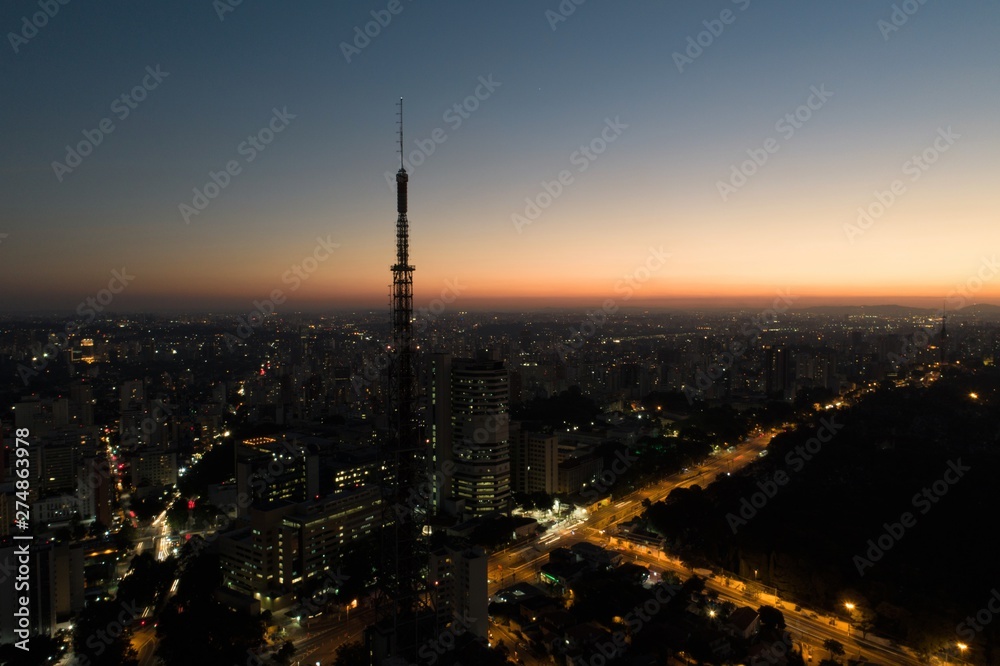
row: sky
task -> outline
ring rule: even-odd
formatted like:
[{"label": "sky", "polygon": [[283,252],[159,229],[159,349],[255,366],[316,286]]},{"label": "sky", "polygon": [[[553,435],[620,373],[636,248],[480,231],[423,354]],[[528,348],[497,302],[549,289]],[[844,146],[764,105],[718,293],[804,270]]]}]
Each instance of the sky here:
[{"label": "sky", "polygon": [[73,311],[88,298],[101,297],[109,310],[248,310],[277,295],[278,311],[387,307],[395,242],[396,103],[404,97],[404,154],[410,179],[409,218],[417,306],[441,299],[451,308],[525,310],[558,306],[742,305],[793,294],[797,305],[897,303],[934,306],[960,293],[965,302],[999,302],[996,157],[1000,152],[1000,4],[990,0],[863,1],[665,0],[604,2],[592,0],[269,2],[264,0],[171,2],[9,0],[0,10],[0,174],[0,311]]}]

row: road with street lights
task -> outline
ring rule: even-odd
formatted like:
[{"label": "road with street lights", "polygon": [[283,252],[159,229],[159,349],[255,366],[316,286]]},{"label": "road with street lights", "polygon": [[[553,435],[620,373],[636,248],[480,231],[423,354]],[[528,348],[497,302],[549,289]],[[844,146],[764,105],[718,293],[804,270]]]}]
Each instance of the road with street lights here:
[{"label": "road with street lights", "polygon": [[495,554],[490,558],[490,595],[517,582],[535,582],[541,565],[548,561],[548,552],[555,547],[565,546],[583,539],[599,545],[606,545],[608,528],[638,516],[644,511],[643,499],[653,503],[663,500],[676,488],[688,487],[698,484],[706,486],[720,474],[731,473],[749,464],[763,451],[776,433],[770,432],[710,456],[700,465],[692,467],[686,472],[677,473],[648,486],[612,499],[577,521],[566,522],[530,544]]},{"label": "road with street lights", "polygon": [[[612,499],[579,521],[566,523],[533,543],[499,553],[490,558],[490,596],[518,582],[536,583],[542,565],[548,561],[549,551],[560,546],[567,546],[582,540],[604,547],[608,546],[614,526],[638,516],[644,511],[643,499],[653,503],[663,500],[675,489],[697,484],[707,486],[720,474],[735,472],[757,459],[776,433],[772,431],[712,456],[699,465],[649,486]],[[780,601],[773,600],[783,612],[788,628],[807,659],[811,656],[816,663],[828,655],[822,644],[830,638],[844,644],[846,656],[864,658],[874,663],[914,666],[923,662],[903,650],[859,638],[845,620],[827,617],[804,608],[800,611],[793,611]],[[717,580],[708,579],[705,588],[718,593],[720,599],[755,608],[765,602],[759,596],[734,579]],[[636,562],[660,571],[670,571],[685,579],[694,574],[691,570],[660,552],[656,555],[624,550]],[[494,632],[500,626],[492,624]]]}]

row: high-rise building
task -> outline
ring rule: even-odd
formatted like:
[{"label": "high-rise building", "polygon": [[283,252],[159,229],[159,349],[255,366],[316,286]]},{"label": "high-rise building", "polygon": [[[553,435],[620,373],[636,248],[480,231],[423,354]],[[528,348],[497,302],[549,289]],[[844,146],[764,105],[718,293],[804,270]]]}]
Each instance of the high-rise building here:
[{"label": "high-rise building", "polygon": [[363,486],[355,489],[340,491],[324,498],[299,504],[294,512],[285,516],[282,525],[286,535],[291,535],[291,542],[299,544],[299,551],[294,561],[300,577],[310,579],[337,568],[344,551],[361,541],[373,537],[380,526],[382,500],[377,486]]},{"label": "high-rise building", "polygon": [[237,516],[246,516],[249,505],[256,502],[270,502],[280,500],[296,503],[316,498],[319,492],[319,469],[318,456],[303,446],[286,439],[279,442],[267,437],[270,441],[254,446],[236,446]]},{"label": "high-rise building", "polygon": [[[57,545],[51,542],[32,542],[27,546],[27,553],[22,554],[22,550],[29,542],[6,538],[0,544],[0,566],[13,574],[0,576],[0,606],[5,610],[0,616],[0,643],[8,643],[22,640],[21,636],[14,633],[15,629],[27,629],[30,636],[39,635],[53,636],[58,621],[67,619],[83,608],[84,572],[84,554],[82,544],[70,545]],[[19,599],[26,596],[28,600],[28,627],[22,627],[12,611],[20,607]],[[26,558],[28,574],[25,580],[14,573]],[[27,590],[16,589],[17,582],[27,583]]]},{"label": "high-rise building", "polygon": [[482,357],[475,359],[465,358],[453,360],[451,374],[450,419],[454,473],[452,481],[452,493],[455,498],[464,501],[466,513],[475,516],[509,512],[510,498],[509,392],[508,373],[502,361],[490,360]]},{"label": "high-rise building", "polygon": [[115,488],[115,482],[107,457],[99,455],[83,458],[77,483],[77,494],[81,500],[81,517],[86,518],[91,516],[105,526],[110,526],[112,522],[112,511]]},{"label": "high-rise building", "polygon": [[513,491],[524,493],[538,493],[554,494],[558,491],[559,468],[559,439],[556,435],[519,430],[515,436],[512,427],[511,462],[511,486]]},{"label": "high-rise building", "polygon": [[382,500],[377,486],[365,486],[357,489],[341,491],[321,499],[297,503],[282,500],[256,503],[247,509],[248,517],[235,529],[220,536],[218,542],[224,585],[233,590],[255,598],[264,610],[275,610],[289,606],[294,600],[296,591],[310,582],[337,571],[344,549],[374,536],[379,528],[382,515]]},{"label": "high-rise building", "polygon": [[791,367],[789,360],[790,354],[788,349],[781,347],[767,347],[765,358],[765,390],[768,396],[784,398],[786,390],[789,386],[789,378]]},{"label": "high-rise building", "polygon": [[13,481],[0,481],[0,538],[14,534],[14,523],[16,516],[16,489]]},{"label": "high-rise building", "polygon": [[145,404],[145,394],[143,380],[130,380],[122,383],[119,393],[120,412],[124,412],[134,409],[141,409]]},{"label": "high-rise building", "polygon": [[84,570],[85,550],[83,543],[53,545],[53,605],[57,620],[61,622],[68,620],[83,610],[85,582]]},{"label": "high-rise building", "polygon": [[488,574],[489,558],[481,548],[456,549],[447,546],[431,553],[429,560],[429,575],[438,611],[450,619],[453,627],[458,625],[480,638],[487,638],[489,613]]},{"label": "high-rise building", "polygon": [[90,384],[82,382],[77,382],[70,386],[71,396],[70,402],[71,410],[71,422],[85,426],[94,426],[94,409],[96,402],[94,397],[93,388]]},{"label": "high-rise building", "polygon": [[136,453],[128,457],[131,472],[130,481],[132,486],[138,488],[159,488],[176,484],[178,475],[177,452],[172,450],[157,448]]}]

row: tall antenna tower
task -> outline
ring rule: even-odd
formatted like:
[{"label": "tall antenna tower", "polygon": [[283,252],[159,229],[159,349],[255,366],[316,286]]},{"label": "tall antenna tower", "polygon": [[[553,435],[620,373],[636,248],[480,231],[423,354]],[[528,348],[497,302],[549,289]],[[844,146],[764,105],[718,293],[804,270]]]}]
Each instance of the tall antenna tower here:
[{"label": "tall antenna tower", "polygon": [[427,550],[422,530],[426,522],[426,499],[422,498],[418,489],[426,463],[417,422],[415,352],[412,338],[414,266],[409,264],[409,240],[407,212],[408,175],[403,162],[403,101],[400,97],[398,112],[400,167],[396,175],[397,194],[396,261],[392,266],[390,359],[387,367],[388,419],[388,439],[383,448],[385,512],[382,545],[382,571],[379,577],[383,597],[377,612],[376,632],[381,636],[381,648],[372,650],[373,656],[402,656],[413,658],[417,650],[436,629],[436,622],[430,611],[426,584]]}]

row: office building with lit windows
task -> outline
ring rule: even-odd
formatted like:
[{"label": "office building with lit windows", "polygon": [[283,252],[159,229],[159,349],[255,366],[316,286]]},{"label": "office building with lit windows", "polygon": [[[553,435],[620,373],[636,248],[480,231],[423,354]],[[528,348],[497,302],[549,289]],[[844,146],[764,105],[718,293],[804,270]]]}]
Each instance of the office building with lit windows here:
[{"label": "office building with lit windows", "polygon": [[504,363],[481,354],[475,358],[454,358],[446,354],[436,354],[432,360],[430,381],[432,424],[429,438],[434,469],[437,475],[440,499],[447,498],[455,500],[457,506],[463,506],[466,517],[509,512],[511,467],[509,433],[509,375]]},{"label": "office building with lit windows", "polygon": [[278,610],[289,607],[295,600],[297,591],[306,588],[312,582],[337,572],[343,554],[360,542],[377,535],[383,510],[381,496],[377,486],[364,486],[356,489],[340,491],[320,499],[297,503],[280,500],[258,503],[251,506],[237,528],[220,535],[217,544],[225,586],[231,590],[259,600],[262,610]]}]

